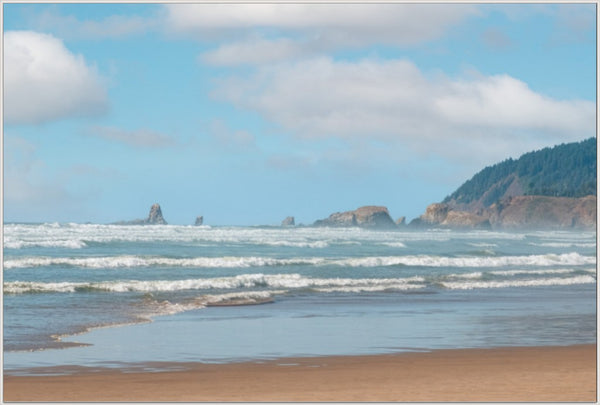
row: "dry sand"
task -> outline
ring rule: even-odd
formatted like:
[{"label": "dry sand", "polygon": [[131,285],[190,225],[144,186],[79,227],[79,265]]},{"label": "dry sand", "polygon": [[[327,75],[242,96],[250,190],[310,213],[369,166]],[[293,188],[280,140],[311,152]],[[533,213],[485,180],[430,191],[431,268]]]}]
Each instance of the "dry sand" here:
[{"label": "dry sand", "polygon": [[262,363],[214,364],[179,364],[186,370],[158,372],[129,372],[102,370],[82,372],[74,375],[30,377],[4,376],[4,401],[157,401],[161,402],[184,401],[206,401],[210,402],[233,401],[249,402],[254,401],[366,401],[370,402],[391,401],[465,402],[504,401],[526,402],[535,401],[578,401],[593,402],[597,400],[596,345],[576,345],[578,346],[449,350],[438,350],[432,352],[366,356],[347,356],[279,359]]}]

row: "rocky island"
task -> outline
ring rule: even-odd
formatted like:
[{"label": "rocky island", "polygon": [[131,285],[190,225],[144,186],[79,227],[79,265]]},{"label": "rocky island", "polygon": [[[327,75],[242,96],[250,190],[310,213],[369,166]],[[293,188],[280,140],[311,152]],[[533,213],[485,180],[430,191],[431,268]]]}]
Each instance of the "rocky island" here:
[{"label": "rocky island", "polygon": [[375,229],[391,229],[396,228],[396,224],[390,216],[387,208],[382,206],[363,206],[353,211],[339,212],[331,214],[328,218],[316,221],[312,226],[321,227],[359,227]]}]

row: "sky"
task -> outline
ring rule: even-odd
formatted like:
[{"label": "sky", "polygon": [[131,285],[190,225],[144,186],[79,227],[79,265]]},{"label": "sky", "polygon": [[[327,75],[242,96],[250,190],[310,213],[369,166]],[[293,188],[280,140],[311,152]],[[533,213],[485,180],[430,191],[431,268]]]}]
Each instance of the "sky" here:
[{"label": "sky", "polygon": [[152,203],[160,203],[165,219],[172,224],[192,224],[200,214],[208,225],[277,225],[288,215],[307,225],[332,213],[370,205],[385,205],[393,218],[418,218],[429,204],[440,201],[484,167],[533,150],[596,136],[596,4],[436,3],[341,3],[145,4],[93,3],[3,3],[3,222],[82,222],[105,223],[146,217]]}]

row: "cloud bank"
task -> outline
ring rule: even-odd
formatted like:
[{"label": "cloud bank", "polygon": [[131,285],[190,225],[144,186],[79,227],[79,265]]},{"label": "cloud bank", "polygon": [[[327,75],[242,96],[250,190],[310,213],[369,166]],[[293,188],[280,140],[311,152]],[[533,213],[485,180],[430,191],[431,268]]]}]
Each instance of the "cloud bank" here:
[{"label": "cloud bank", "polygon": [[341,49],[350,49],[373,44],[412,46],[441,37],[447,30],[479,12],[475,6],[464,4],[443,5],[439,4],[280,4],[273,4],[224,4],[178,4],[165,6],[164,21],[166,31],[173,35],[185,36],[204,41],[222,41],[216,48],[203,54],[201,60],[214,65],[229,66],[240,64],[261,64],[290,59]]},{"label": "cloud bank", "polygon": [[71,53],[60,40],[51,35],[30,31],[9,31],[4,34],[4,84],[5,88],[4,109],[4,121],[9,124],[38,124],[67,117],[96,115],[104,113],[108,107],[107,95],[100,78],[93,67],[89,66],[82,56]]},{"label": "cloud bank", "polygon": [[111,15],[98,20],[89,19],[87,20],[80,20],[71,15],[62,15],[50,9],[29,17],[28,23],[37,31],[46,32],[50,32],[63,39],[86,40],[114,39],[143,34],[151,30],[155,29],[159,20],[154,17],[148,17],[136,15]]},{"label": "cloud bank", "polygon": [[[543,131],[547,134],[546,145],[554,135],[557,140],[578,140],[594,134],[596,119],[595,103],[584,100],[558,100],[533,91],[526,83],[507,75],[486,76],[473,74],[467,77],[456,78],[421,71],[415,64],[407,60],[384,60],[364,59],[357,61],[338,61],[325,57],[289,63],[284,63],[260,67],[250,74],[234,76],[218,81],[213,96],[228,101],[243,109],[255,111],[299,137],[306,138],[319,138],[334,137],[348,139],[368,138],[381,140],[389,144],[403,144],[448,156],[450,139],[462,141],[466,152],[472,152],[470,145],[502,153],[511,139],[522,142],[523,132],[528,131],[533,134]],[[540,146],[529,143],[523,147]],[[535,142],[532,136],[528,141]]]}]

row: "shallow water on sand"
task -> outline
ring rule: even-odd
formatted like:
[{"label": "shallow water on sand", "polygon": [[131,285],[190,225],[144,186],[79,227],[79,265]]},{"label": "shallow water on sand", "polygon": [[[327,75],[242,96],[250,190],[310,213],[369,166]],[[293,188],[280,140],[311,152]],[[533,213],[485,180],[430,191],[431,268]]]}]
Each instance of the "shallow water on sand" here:
[{"label": "shallow water on sand", "polygon": [[556,232],[507,233],[482,231],[460,232],[438,230],[414,232],[380,232],[361,229],[293,228],[223,228],[172,226],[129,226],[62,224],[6,224],[5,229],[4,289],[4,367],[6,371],[42,366],[73,365],[118,367],[149,362],[223,362],[299,356],[368,354],[446,348],[512,346],[565,345],[596,342],[596,233]]}]

